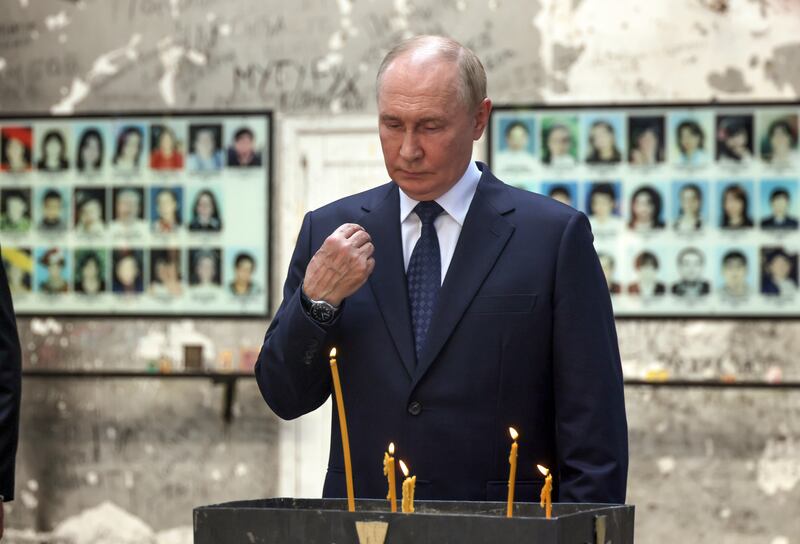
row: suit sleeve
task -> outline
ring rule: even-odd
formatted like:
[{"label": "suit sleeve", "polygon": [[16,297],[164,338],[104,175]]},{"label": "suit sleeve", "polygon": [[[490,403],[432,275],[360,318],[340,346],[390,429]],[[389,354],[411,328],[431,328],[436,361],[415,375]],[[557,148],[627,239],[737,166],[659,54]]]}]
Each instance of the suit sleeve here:
[{"label": "suit sleeve", "polygon": [[622,372],[613,312],[606,282],[593,243],[593,238],[587,217],[581,213],[572,217],[562,236],[557,264],[554,302],[553,354],[556,433],[559,467],[559,482],[558,501],[563,502],[625,503],[628,462],[628,444]]},{"label": "suit sleeve", "polygon": [[329,396],[331,389],[331,379],[326,347],[336,327],[336,321],[325,327],[319,325],[307,315],[302,306],[300,292],[306,268],[312,256],[311,238],[312,224],[312,213],[307,213],[304,219],[292,258],[283,290],[283,300],[267,331],[264,342],[255,367],[256,378],[263,397],[272,410],[283,419],[293,419],[310,412],[322,405]]},{"label": "suit sleeve", "polygon": [[0,493],[6,502],[12,500],[14,495],[14,480],[15,462],[18,440],[19,418],[21,395],[21,353],[12,301],[4,266],[0,260]]}]

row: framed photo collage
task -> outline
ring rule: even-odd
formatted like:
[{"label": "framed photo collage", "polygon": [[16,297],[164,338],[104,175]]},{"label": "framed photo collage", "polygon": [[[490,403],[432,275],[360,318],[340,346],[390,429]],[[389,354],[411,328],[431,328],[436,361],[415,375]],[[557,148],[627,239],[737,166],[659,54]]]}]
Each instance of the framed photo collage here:
[{"label": "framed photo collage", "polygon": [[191,113],[0,118],[0,242],[16,310],[21,315],[268,316],[269,227],[270,223],[271,113]]},{"label": "framed photo collage", "polygon": [[800,294],[798,290],[798,254],[800,250],[800,154],[798,150],[798,120],[800,104],[793,103],[756,104],[613,105],[605,106],[501,107],[493,110],[489,134],[490,168],[500,178],[513,185],[554,198],[585,213],[590,220],[596,246],[617,316],[697,316],[800,317]]}]

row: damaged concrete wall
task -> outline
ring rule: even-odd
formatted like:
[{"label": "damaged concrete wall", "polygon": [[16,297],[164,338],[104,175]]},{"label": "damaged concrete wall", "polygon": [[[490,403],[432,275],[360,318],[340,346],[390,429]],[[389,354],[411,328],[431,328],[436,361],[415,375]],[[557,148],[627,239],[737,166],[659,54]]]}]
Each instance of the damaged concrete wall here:
[{"label": "damaged concrete wall", "polygon": [[[373,111],[373,75],[384,50],[406,33],[435,32],[450,34],[476,50],[487,66],[491,95],[497,103],[797,99],[800,94],[800,3],[793,0],[562,1],[456,0],[434,1],[210,0],[4,0],[0,20],[0,111],[7,113],[151,110],[206,108],[273,108],[279,123],[300,114],[344,117]],[[51,532],[73,516],[137,516],[153,542],[186,539],[192,505],[275,493],[278,473],[277,423],[263,404],[252,380],[239,384],[235,421],[226,427],[221,421],[221,388],[205,381],[83,381],[28,379],[25,386],[18,497],[9,513],[10,541],[26,542],[34,532]],[[631,436],[630,501],[638,505],[637,528],[639,542],[800,543],[800,398],[796,390],[628,389]],[[618,324],[626,375],[637,378],[649,370],[666,368],[673,377],[691,379],[730,375],[742,379],[800,380],[800,325],[795,321],[625,321]],[[19,320],[29,368],[131,369],[145,366],[135,350],[142,336],[172,334],[168,320]],[[221,351],[257,348],[267,324],[257,320],[212,322],[198,319],[188,324]],[[286,246],[291,246],[297,227],[285,226],[278,206],[273,293],[284,275]],[[282,143],[275,144],[279,191],[293,182],[281,177]],[[134,521],[117,524],[120,531],[142,529]],[[90,511],[107,500],[117,506]]]}]

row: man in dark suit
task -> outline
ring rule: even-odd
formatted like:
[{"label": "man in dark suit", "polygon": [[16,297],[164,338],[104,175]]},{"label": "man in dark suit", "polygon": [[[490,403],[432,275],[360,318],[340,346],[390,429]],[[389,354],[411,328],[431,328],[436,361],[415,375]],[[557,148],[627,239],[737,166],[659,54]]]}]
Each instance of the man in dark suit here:
[{"label": "man in dark suit", "polygon": [[[517,499],[536,501],[542,481],[536,463],[551,468],[558,501],[624,503],[628,462],[627,435],[621,368],[608,288],[593,245],[589,222],[583,214],[551,199],[512,188],[494,177],[485,165],[471,161],[472,143],[482,135],[491,110],[483,67],[473,53],[450,39],[418,36],[399,45],[385,57],[378,75],[379,132],[387,170],[394,181],[306,214],[285,281],[283,301],[268,330],[255,370],[262,395],[278,417],[293,419],[320,407],[332,392],[327,351],[337,346],[349,431],[357,497],[386,497],[386,481],[380,468],[383,452],[391,440],[417,477],[416,496],[421,499],[505,500],[508,476],[509,426],[520,432]],[[344,462],[337,417],[334,409],[329,462],[323,496],[345,496]]]},{"label": "man in dark suit", "polygon": [[0,258],[0,539],[4,529],[3,502],[12,501],[14,496],[14,473],[18,436],[19,413],[21,390],[21,354],[12,301],[4,266]]},{"label": "man in dark suit", "polygon": [[798,220],[790,215],[791,208],[790,205],[790,194],[788,190],[784,188],[776,188],[770,194],[770,205],[772,210],[772,214],[761,221],[761,228],[772,230],[788,230],[797,229],[799,224]]}]

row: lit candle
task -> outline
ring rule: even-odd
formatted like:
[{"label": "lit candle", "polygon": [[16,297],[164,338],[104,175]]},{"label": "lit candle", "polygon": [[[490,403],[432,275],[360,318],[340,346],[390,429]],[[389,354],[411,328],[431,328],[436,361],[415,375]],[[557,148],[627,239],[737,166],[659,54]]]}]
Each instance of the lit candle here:
[{"label": "lit candle", "polygon": [[515,484],[517,463],[518,447],[517,441],[518,435],[517,431],[513,427],[509,427],[509,432],[513,441],[509,457],[510,468],[508,484],[507,513],[507,517],[511,518],[513,514],[513,508]]},{"label": "lit candle", "polygon": [[343,450],[348,504],[348,511],[355,512],[354,492],[351,459],[345,412],[342,391],[336,359],[336,348],[333,348],[330,353],[330,364],[338,413]]},{"label": "lit candle", "polygon": [[383,467],[384,476],[385,474],[388,479],[388,490],[387,499],[390,503],[391,512],[397,512],[396,495],[395,459],[393,456],[395,451],[394,443],[389,443],[388,453],[385,452]]},{"label": "lit candle", "polygon": [[401,470],[405,477],[402,486],[402,505],[401,503],[402,512],[407,513],[414,513],[414,496],[416,477],[417,476],[409,477],[409,469],[401,459],[399,463]]},{"label": "lit candle", "polygon": [[545,476],[545,482],[540,494],[540,506],[546,509],[546,518],[550,520],[552,511],[552,502],[551,498],[552,488],[552,476],[549,470],[541,465],[537,465],[538,470]]}]

